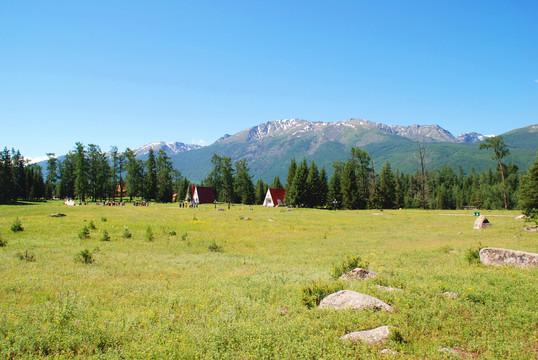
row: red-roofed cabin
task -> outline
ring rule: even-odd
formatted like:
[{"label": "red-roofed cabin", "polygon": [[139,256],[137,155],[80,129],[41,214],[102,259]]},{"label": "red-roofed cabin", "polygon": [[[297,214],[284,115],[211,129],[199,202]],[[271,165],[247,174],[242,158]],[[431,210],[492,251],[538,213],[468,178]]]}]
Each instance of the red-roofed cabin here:
[{"label": "red-roofed cabin", "polygon": [[285,206],[284,201],[285,193],[285,189],[281,188],[269,188],[266,195],[263,205],[264,206],[268,207]]},{"label": "red-roofed cabin", "polygon": [[195,203],[201,203],[199,204],[208,203],[214,203],[215,199],[214,193],[212,187],[195,186],[191,186],[191,198],[194,202]]},{"label": "red-roofed cabin", "polygon": [[127,196],[127,192],[125,184],[125,182],[122,182],[120,188],[120,184],[117,184],[115,191],[115,197],[119,197],[121,196],[125,197]]}]

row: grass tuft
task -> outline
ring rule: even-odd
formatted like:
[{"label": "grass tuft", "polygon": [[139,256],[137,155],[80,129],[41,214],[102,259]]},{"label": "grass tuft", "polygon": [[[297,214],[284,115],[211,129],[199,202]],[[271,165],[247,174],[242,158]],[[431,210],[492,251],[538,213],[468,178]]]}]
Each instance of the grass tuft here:
[{"label": "grass tuft", "polygon": [[154,236],[153,231],[150,225],[146,228],[145,239],[146,241],[151,242],[154,240]]},{"label": "grass tuft", "polygon": [[84,249],[75,255],[74,260],[76,262],[82,263],[85,264],[91,264],[95,262],[95,260],[93,254],[90,250],[86,249]]},{"label": "grass tuft", "polygon": [[30,262],[34,262],[36,261],[36,257],[34,253],[28,250],[27,249],[24,253],[20,252],[17,253],[17,257],[22,261]]},{"label": "grass tuft", "polygon": [[20,220],[18,216],[13,222],[10,228],[12,232],[19,232],[24,230],[21,220]]},{"label": "grass tuft", "polygon": [[301,303],[309,308],[313,308],[318,306],[322,299],[331,294],[343,289],[344,287],[343,283],[339,281],[335,282],[330,282],[318,280],[319,281],[313,281],[308,285],[302,287],[301,290],[302,295],[301,299]]},{"label": "grass tuft", "polygon": [[79,231],[78,236],[81,240],[87,239],[90,238],[90,232],[88,227],[87,226],[83,226],[83,228]]},{"label": "grass tuft", "polygon": [[369,264],[368,262],[361,263],[361,258],[358,256],[346,256],[343,262],[338,264],[334,265],[332,275],[333,279],[337,279],[344,274],[356,268],[360,267],[366,269],[368,268]]}]

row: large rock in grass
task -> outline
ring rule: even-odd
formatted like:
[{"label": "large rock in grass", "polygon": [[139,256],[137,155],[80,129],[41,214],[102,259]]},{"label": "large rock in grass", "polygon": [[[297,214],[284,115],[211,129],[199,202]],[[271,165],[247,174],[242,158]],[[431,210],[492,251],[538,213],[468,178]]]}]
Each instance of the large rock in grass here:
[{"label": "large rock in grass", "polygon": [[340,338],[340,340],[347,341],[355,342],[360,341],[369,344],[376,344],[384,342],[390,336],[391,328],[393,327],[386,326],[382,326],[374,329],[354,332],[345,335]]},{"label": "large rock in grass", "polygon": [[474,229],[480,230],[487,227],[491,226],[491,224],[487,219],[485,216],[481,215],[475,220],[474,225]]},{"label": "large rock in grass", "polygon": [[369,309],[390,311],[394,310],[391,306],[380,300],[374,297],[349,290],[341,290],[326,297],[319,303],[319,308],[326,309],[335,309],[339,310],[346,309],[355,309],[359,310],[364,309]]},{"label": "large rock in grass", "polygon": [[362,268],[356,268],[342,275],[341,278],[343,280],[363,280],[369,278],[374,278],[378,276],[378,274],[372,271],[367,270]]},{"label": "large rock in grass", "polygon": [[479,253],[480,259],[481,262],[486,265],[497,265],[495,266],[509,265],[521,268],[532,267],[538,267],[538,254],[534,253],[498,248],[482,248]]}]

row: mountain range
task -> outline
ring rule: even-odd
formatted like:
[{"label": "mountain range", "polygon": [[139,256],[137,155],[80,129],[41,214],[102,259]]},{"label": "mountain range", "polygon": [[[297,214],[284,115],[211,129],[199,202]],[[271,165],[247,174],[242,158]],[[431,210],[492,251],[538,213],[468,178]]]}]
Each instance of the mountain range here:
[{"label": "mountain range", "polygon": [[[190,145],[178,142],[170,143],[158,142],[149,144],[134,150],[138,157],[145,159],[150,147],[157,151],[161,148],[170,156],[175,168],[179,170],[190,180],[196,182],[203,180],[212,169],[211,158],[213,154],[230,157],[233,162],[245,158],[250,168],[250,172],[254,179],[260,178],[269,183],[275,176],[279,176],[284,181],[291,158],[316,162],[319,167],[324,166],[330,175],[333,161],[344,161],[349,158],[351,147],[359,147],[367,151],[372,158],[375,168],[380,170],[386,160],[390,162],[393,170],[398,169],[404,172],[413,172],[417,169],[418,163],[415,157],[419,142],[425,146],[429,169],[435,169],[447,165],[456,170],[459,166],[467,173],[472,168],[478,171],[496,167],[496,163],[491,160],[491,153],[485,150],[479,151],[478,144],[489,136],[473,132],[460,135],[456,137],[446,130],[437,125],[415,125],[407,126],[387,125],[360,119],[354,119],[338,122],[313,122],[297,119],[284,119],[264,123],[239,132],[233,135],[226,134],[209,146]],[[534,162],[538,145],[538,124],[501,134],[511,153],[504,161],[516,164],[522,170],[527,169]]]}]

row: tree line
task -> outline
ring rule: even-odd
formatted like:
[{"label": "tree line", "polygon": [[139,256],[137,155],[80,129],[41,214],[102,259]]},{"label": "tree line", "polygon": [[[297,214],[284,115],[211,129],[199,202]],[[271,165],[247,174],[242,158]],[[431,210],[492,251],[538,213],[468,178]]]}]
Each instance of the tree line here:
[{"label": "tree line", "polygon": [[[496,161],[496,168],[478,173],[472,169],[468,175],[459,167],[456,171],[446,165],[439,169],[428,169],[428,158],[425,146],[419,143],[416,156],[417,166],[415,173],[405,174],[398,170],[394,171],[388,160],[377,173],[370,155],[363,149],[352,147],[349,160],[334,162],[332,175],[329,180],[325,167],[319,169],[313,160],[309,165],[304,157],[299,163],[294,158],[290,162],[285,187],[277,176],[270,185],[259,179],[254,186],[246,158],[232,163],[231,158],[214,154],[211,160],[213,169],[200,185],[213,187],[218,202],[253,204],[262,204],[268,188],[286,188],[285,204],[293,206],[344,209],[412,208],[435,209],[460,209],[468,206],[489,209],[510,209],[519,208],[531,211],[538,206],[538,159],[526,174],[520,175],[515,164],[504,164],[501,159],[510,153],[500,136],[488,139],[478,146],[493,152],[492,159]],[[173,168],[170,158],[162,149],[156,154],[150,149],[146,161],[137,159],[134,152],[128,148],[121,154],[116,147],[112,147],[109,153],[104,153],[98,145],[76,143],[74,148],[61,160],[49,153],[46,179],[43,179],[41,166],[27,163],[19,152],[5,148],[0,157],[0,203],[56,197],[95,201],[119,198],[123,201],[125,191],[130,201],[136,198],[161,202],[170,202],[174,193],[179,194],[180,199],[186,194],[191,184],[179,171]]]},{"label": "tree line", "polygon": [[0,159],[0,203],[7,203],[19,200],[35,200],[45,198],[74,198],[84,201],[112,200],[118,197],[123,201],[125,192],[130,200],[137,198],[162,202],[170,202],[174,193],[180,191],[184,194],[189,185],[188,181],[177,170],[173,169],[172,163],[164,151],[160,150],[156,157],[153,149],[149,149],[148,158],[144,161],[137,159],[133,151],[128,148],[122,153],[118,151],[117,147],[112,147],[108,154],[102,151],[99,146],[92,144],[85,146],[78,141],[72,150],[60,160],[52,153],[48,153],[47,170],[47,176],[43,180],[42,169],[39,165],[27,163],[19,151],[10,151],[5,147]]}]

